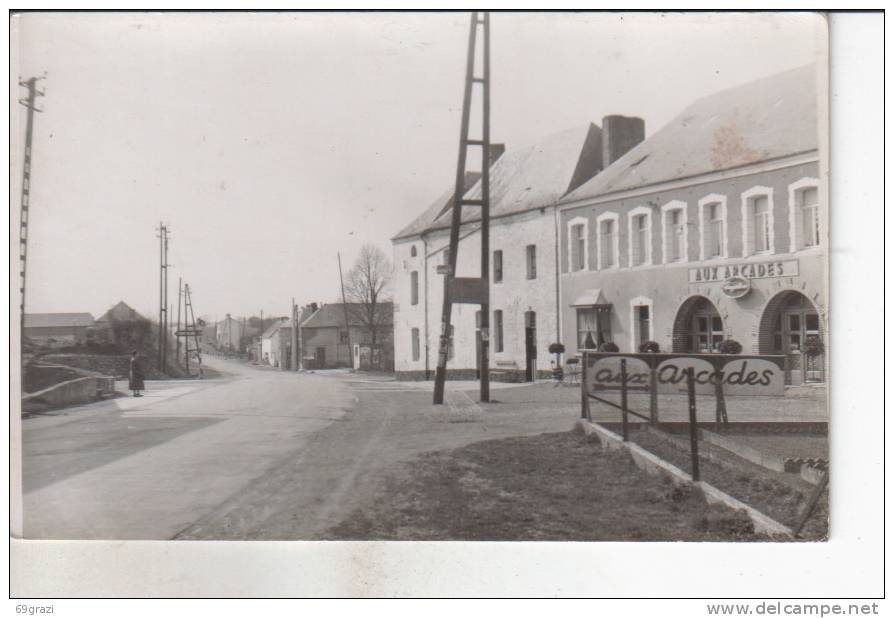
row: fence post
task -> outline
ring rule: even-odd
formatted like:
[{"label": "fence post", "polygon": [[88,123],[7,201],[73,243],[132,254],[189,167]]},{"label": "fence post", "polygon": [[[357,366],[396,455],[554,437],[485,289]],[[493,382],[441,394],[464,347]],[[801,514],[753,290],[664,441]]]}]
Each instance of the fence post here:
[{"label": "fence post", "polygon": [[627,407],[627,372],[626,359],[622,358],[620,362],[621,382],[621,397],[622,419],[622,429],[623,441],[628,441],[629,437],[629,433]]},{"label": "fence post", "polygon": [[715,428],[720,430],[721,424],[725,426],[728,422],[727,412],[725,402],[725,398],[723,390],[724,373],[721,371],[715,371],[715,389],[716,409]]},{"label": "fence post", "polygon": [[586,363],[586,353],[583,353],[581,359],[581,378],[580,382],[581,386],[581,418],[589,421],[591,420],[589,412],[588,399],[585,384],[584,374]]},{"label": "fence post", "polygon": [[698,445],[698,430],[696,409],[694,368],[690,366],[687,370],[688,402],[691,457],[692,477],[695,482],[700,480]]},{"label": "fence post", "polygon": [[650,425],[657,426],[659,420],[658,417],[657,381],[657,362],[653,362],[650,371]]}]

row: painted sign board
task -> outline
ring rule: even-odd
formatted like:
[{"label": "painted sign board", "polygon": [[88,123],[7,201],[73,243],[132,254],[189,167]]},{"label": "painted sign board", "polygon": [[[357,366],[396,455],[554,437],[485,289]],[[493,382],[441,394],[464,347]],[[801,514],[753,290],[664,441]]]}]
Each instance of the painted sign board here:
[{"label": "painted sign board", "polygon": [[455,303],[470,304],[483,304],[487,294],[487,288],[485,279],[481,278],[472,278],[456,277],[447,280],[448,292],[451,302]]},{"label": "painted sign board", "polygon": [[688,269],[688,283],[693,284],[723,282],[735,277],[740,277],[748,280],[781,277],[793,277],[799,275],[799,263],[797,259],[778,260],[755,262],[734,263],[715,266],[704,266]]},{"label": "painted sign board", "polygon": [[678,394],[686,390],[687,371],[691,366],[695,371],[696,393],[710,395],[715,394],[716,382],[722,375],[723,392],[727,395],[780,396],[784,395],[785,373],[785,356],[778,355],[677,354],[673,353],[637,354],[585,352],[583,362],[583,382],[587,391],[594,394],[608,390],[621,390],[621,359],[626,359],[627,386],[632,390],[649,390],[654,371],[656,390],[659,394]]}]

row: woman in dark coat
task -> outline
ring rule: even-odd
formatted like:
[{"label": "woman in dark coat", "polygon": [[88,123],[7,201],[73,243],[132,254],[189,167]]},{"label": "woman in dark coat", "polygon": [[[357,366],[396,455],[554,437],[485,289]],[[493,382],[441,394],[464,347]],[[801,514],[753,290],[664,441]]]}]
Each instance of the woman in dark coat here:
[{"label": "woman in dark coat", "polygon": [[130,362],[129,387],[133,392],[133,397],[142,397],[141,391],[145,389],[143,371],[138,358],[138,352],[133,350]]}]

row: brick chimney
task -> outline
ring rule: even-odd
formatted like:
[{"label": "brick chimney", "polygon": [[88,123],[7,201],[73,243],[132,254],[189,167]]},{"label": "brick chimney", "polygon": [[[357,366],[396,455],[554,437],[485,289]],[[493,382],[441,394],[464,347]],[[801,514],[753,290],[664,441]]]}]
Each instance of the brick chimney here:
[{"label": "brick chimney", "polygon": [[505,153],[506,148],[505,144],[501,143],[491,143],[489,151],[490,167]]},{"label": "brick chimney", "polygon": [[625,154],[639,143],[644,140],[644,119],[636,117],[627,117],[619,115],[610,115],[603,118],[602,125],[603,166],[607,167]]}]

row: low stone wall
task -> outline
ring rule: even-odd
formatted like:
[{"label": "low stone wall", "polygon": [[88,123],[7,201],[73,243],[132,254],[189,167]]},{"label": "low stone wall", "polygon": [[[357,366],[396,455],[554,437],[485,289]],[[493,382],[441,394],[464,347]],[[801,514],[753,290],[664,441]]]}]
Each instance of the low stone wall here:
[{"label": "low stone wall", "polygon": [[[491,368],[490,373],[492,382],[507,382],[514,383],[525,382],[525,371],[518,369],[509,369]],[[428,379],[424,371],[398,371],[394,374],[397,380],[404,381],[418,381],[433,380],[435,375],[435,370],[431,369]],[[475,369],[447,369],[447,380],[478,380],[477,373]],[[538,380],[552,380],[553,378],[551,371],[538,371]]]},{"label": "low stone wall", "polygon": [[[47,354],[40,357],[40,362],[52,363],[99,373],[108,376],[113,376],[119,379],[128,379],[130,369],[130,355],[101,355],[79,354]],[[156,359],[141,358],[141,362],[144,372],[145,379],[149,380],[168,379],[168,376],[159,372],[156,366]]]},{"label": "low stone wall", "polygon": [[103,377],[88,376],[63,382],[38,392],[23,396],[23,411],[29,411],[25,408],[41,407],[49,409],[92,402],[114,394],[115,390],[115,381],[114,377],[101,376]]}]

